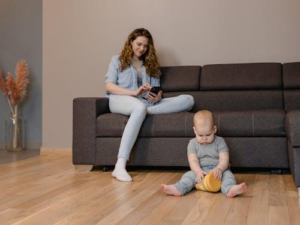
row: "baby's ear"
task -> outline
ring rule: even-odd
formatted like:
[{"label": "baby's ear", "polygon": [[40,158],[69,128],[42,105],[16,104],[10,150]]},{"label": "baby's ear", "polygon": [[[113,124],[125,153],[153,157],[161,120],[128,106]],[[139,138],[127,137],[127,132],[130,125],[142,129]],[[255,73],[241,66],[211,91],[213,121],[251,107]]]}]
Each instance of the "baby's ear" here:
[{"label": "baby's ear", "polygon": [[218,132],[217,131],[217,126],[215,125],[213,129],[214,129],[214,133]]}]

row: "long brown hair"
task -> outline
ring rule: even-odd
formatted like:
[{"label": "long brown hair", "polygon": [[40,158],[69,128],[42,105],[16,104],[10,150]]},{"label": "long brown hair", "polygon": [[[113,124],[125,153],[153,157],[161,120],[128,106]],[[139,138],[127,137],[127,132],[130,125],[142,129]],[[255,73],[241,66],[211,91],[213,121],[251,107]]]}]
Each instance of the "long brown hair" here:
[{"label": "long brown hair", "polygon": [[126,69],[131,63],[133,54],[131,43],[133,41],[138,37],[143,36],[147,38],[148,40],[148,47],[147,51],[139,58],[144,61],[143,62],[146,69],[147,74],[150,76],[154,77],[158,77],[161,75],[160,66],[158,62],[158,58],[157,58],[154,46],[154,42],[152,36],[148,30],[143,28],[138,28],[131,32],[131,33],[128,37],[126,42],[125,43],[122,51],[119,57],[119,59],[121,63],[120,70],[122,71]]}]

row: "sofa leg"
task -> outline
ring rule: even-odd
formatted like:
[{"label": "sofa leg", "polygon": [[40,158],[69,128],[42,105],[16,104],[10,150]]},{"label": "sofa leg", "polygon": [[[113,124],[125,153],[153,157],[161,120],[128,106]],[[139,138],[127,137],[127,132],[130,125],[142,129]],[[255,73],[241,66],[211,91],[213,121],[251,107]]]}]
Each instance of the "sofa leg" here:
[{"label": "sofa leg", "polygon": [[80,172],[90,172],[92,170],[93,166],[94,165],[75,165],[75,171]]},{"label": "sofa leg", "polygon": [[103,166],[102,171],[105,172],[109,171],[109,167],[105,166]]}]

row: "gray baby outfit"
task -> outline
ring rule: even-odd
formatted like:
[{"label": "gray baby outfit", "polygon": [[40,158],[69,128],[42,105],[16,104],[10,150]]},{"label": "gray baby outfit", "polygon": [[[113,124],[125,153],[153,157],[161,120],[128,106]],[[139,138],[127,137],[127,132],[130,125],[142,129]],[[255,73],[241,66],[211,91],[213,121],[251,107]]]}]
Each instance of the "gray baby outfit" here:
[{"label": "gray baby outfit", "polygon": [[[219,161],[219,152],[229,152],[229,150],[224,139],[218,136],[215,136],[214,140],[211,144],[204,145],[197,142],[196,137],[189,141],[188,147],[188,151],[187,149],[188,155],[193,154],[197,155],[202,170],[208,173],[218,165]],[[181,193],[183,195],[191,191],[195,187],[196,181],[196,174],[192,171],[187,171],[182,177],[180,181],[175,184],[175,186]],[[231,171],[228,169],[223,172],[221,181],[222,181],[221,189],[222,193],[226,195],[230,188],[234,185],[236,185],[236,180],[234,176]]]}]

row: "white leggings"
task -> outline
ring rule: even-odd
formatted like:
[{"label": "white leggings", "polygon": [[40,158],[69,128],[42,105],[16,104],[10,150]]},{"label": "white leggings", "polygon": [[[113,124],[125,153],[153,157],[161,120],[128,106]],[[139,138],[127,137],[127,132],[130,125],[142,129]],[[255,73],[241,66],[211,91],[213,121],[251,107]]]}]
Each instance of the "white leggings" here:
[{"label": "white leggings", "polygon": [[109,95],[109,108],[112,113],[117,113],[125,115],[130,116],[126,126],[125,127],[122,138],[119,150],[118,158],[124,158],[128,160],[131,151],[136,140],[141,127],[144,120],[147,114],[159,114],[174,113],[186,111],[191,109],[194,104],[194,100],[192,96],[188,95],[182,95],[175,97],[168,98],[164,98],[158,103],[153,106],[147,106],[147,103],[135,97],[124,95]]}]

